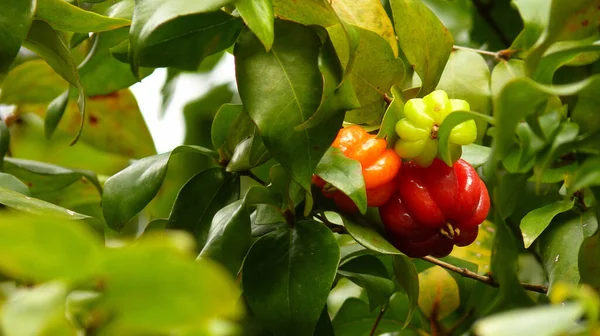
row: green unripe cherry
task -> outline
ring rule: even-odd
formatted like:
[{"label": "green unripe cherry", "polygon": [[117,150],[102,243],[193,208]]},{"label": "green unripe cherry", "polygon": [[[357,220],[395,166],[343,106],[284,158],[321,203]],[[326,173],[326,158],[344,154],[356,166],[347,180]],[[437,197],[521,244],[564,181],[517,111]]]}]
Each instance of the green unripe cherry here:
[{"label": "green unripe cherry", "polygon": [[[411,159],[423,167],[428,167],[438,154],[438,142],[437,133],[444,119],[454,111],[470,111],[470,106],[465,100],[455,99],[449,99],[445,91],[437,90],[424,97],[411,99],[404,105],[404,118],[397,123],[395,129],[400,139],[395,143],[395,150],[402,158]],[[462,145],[472,144],[477,138],[477,128],[474,120],[468,120],[454,127],[451,131],[449,137],[449,148],[452,162],[456,162],[462,154]]]}]

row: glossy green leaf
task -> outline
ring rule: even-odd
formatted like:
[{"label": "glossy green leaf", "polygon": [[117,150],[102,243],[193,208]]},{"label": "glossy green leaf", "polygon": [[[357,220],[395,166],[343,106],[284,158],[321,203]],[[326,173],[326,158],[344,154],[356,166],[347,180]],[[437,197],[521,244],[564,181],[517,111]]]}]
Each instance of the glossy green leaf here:
[{"label": "glossy green leaf", "polygon": [[496,304],[506,308],[518,306],[531,306],[533,303],[521,285],[517,276],[518,248],[518,243],[504,220],[497,214],[494,221],[496,230],[491,258],[491,270],[495,280],[500,284],[500,292]]},{"label": "glossy green leaf", "polygon": [[583,163],[575,173],[572,180],[568,186],[568,193],[571,194],[580,189],[591,186],[596,186],[600,185],[600,158],[596,157],[592,157],[583,162]]},{"label": "glossy green leaf", "polygon": [[[30,282],[43,282],[55,279],[60,279],[72,281],[85,279],[96,269],[99,259],[100,239],[95,235],[81,222],[69,220],[64,215],[62,219],[54,219],[47,216],[15,215],[3,214],[0,218],[0,251],[2,255],[0,262],[0,272],[12,278]],[[0,195],[7,194],[3,189]],[[71,215],[72,220],[78,218]]]},{"label": "glossy green leaf", "polygon": [[68,288],[66,284],[58,282],[49,282],[33,288],[25,288],[19,289],[12,295],[7,303],[3,306],[2,315],[0,319],[1,329],[6,336],[28,336],[73,335],[75,332],[74,328],[69,322],[65,313],[65,303],[68,292]]},{"label": "glossy green leaf", "polygon": [[404,114],[404,108],[405,100],[403,96],[402,91],[395,86],[392,86],[391,91],[393,97],[391,102],[388,106],[385,113],[382,121],[380,127],[379,131],[377,135],[378,138],[385,138],[389,144],[394,144],[398,138],[398,136],[395,130],[395,126]]},{"label": "glossy green leaf", "polygon": [[[199,248],[203,248],[211,236],[217,235],[218,232],[209,233],[214,227],[223,226],[228,222],[217,222],[211,225],[211,222],[219,211],[226,206],[239,198],[239,177],[226,172],[221,168],[210,168],[193,176],[181,189],[178,194],[170,214],[168,228],[188,231],[196,238]],[[232,215],[236,212],[234,208],[228,210]],[[234,224],[244,225],[238,220]],[[243,207],[236,211],[246,211]]]},{"label": "glossy green leaf", "polygon": [[14,158],[6,158],[5,165],[5,172],[14,175],[27,184],[33,194],[43,193],[61,189],[80,179],[84,179],[92,184],[101,194],[102,188],[98,179],[94,173],[89,171],[74,169],[70,169],[46,163]]},{"label": "glossy green leaf", "polygon": [[[552,1],[549,10],[548,23],[544,26],[544,30],[527,55],[528,68],[535,69],[541,57],[551,44],[557,41],[565,39],[582,39],[593,35],[597,32],[596,28],[598,21],[597,17],[599,9],[596,0],[577,0],[573,1]],[[592,24],[589,24],[591,20]]]},{"label": "glossy green leaf", "polygon": [[424,96],[432,91],[437,85],[452,50],[453,38],[449,32],[431,10],[421,2],[409,0],[391,0],[390,2],[393,14],[394,24],[400,47],[413,68],[423,82],[418,96]]},{"label": "glossy green leaf", "polygon": [[82,33],[97,32],[111,30],[130,25],[131,21],[126,19],[118,18],[111,18],[89,11],[85,10],[61,0],[38,0],[36,8],[36,19],[42,20],[48,23],[57,30]]},{"label": "glossy green leaf", "polygon": [[452,165],[452,159],[450,151],[450,143],[449,139],[452,129],[465,121],[472,120],[480,121],[480,124],[485,123],[493,124],[494,120],[493,118],[480,113],[469,111],[452,111],[443,121],[438,130],[438,152],[441,158],[450,166]]},{"label": "glossy green leaf", "polygon": [[566,303],[565,305],[555,306],[542,306],[533,308],[512,310],[488,317],[477,322],[474,326],[474,330],[478,335],[487,336],[508,336],[517,334],[546,335],[554,335],[563,333],[573,329],[576,322],[583,314],[583,309],[579,303]]},{"label": "glossy green leaf", "polygon": [[[333,320],[333,324],[336,335],[342,335],[355,336],[368,335],[371,331],[379,314],[379,310],[371,311],[367,302],[357,298],[350,298],[345,301]],[[404,311],[396,311],[396,307],[401,308],[407,303],[406,298],[400,293],[396,293],[393,297],[390,306],[379,322],[376,335],[400,331],[405,323],[405,320],[403,315]],[[418,335],[418,333],[405,330],[400,335]]]},{"label": "glossy green leaf", "polygon": [[391,21],[380,1],[376,0],[342,0],[338,1],[332,1],[332,6],[341,19],[353,25],[376,33],[386,39],[392,49],[395,56],[398,56],[398,44]]},{"label": "glossy green leaf", "polygon": [[550,12],[550,8],[551,2],[543,0],[513,0],[514,4],[518,10],[521,17],[524,23],[524,28],[523,30],[512,43],[511,48],[523,51],[527,51],[534,45],[541,35],[548,24],[548,20]]},{"label": "glossy green leaf", "polygon": [[337,115],[344,114],[346,111],[359,108],[360,104],[357,97],[352,84],[350,81],[343,81],[344,73],[343,67],[335,53],[334,47],[329,39],[323,46],[319,55],[319,66],[323,79],[323,93],[320,105],[316,112],[306,121],[294,129],[297,131],[301,131],[329,121]]},{"label": "glossy green leaf", "polygon": [[18,65],[11,69],[0,88],[0,103],[19,105],[27,103],[31,103],[36,104],[43,103],[47,104],[69,88],[69,84],[48,65],[44,60],[36,59]]},{"label": "glossy green leaf", "polygon": [[418,307],[419,297],[419,280],[417,271],[414,264],[407,256],[401,255],[395,255],[393,258],[393,267],[396,280],[404,290],[409,302],[407,315],[406,315],[404,327],[408,326],[411,321],[415,311]]},{"label": "glossy green leaf", "polygon": [[281,19],[294,21],[309,26],[314,25],[324,27],[332,41],[337,54],[344,67],[344,80],[348,78],[349,74],[352,72],[356,57],[356,51],[359,45],[359,38],[358,33],[353,26],[347,23],[338,16],[330,2],[325,2],[321,0],[307,0],[299,2],[291,2],[287,0],[272,0],[276,16]]},{"label": "glossy green leaf", "polygon": [[36,0],[11,0],[9,1],[3,1],[0,5],[0,12],[5,13],[0,20],[0,85],[3,79],[17,55],[21,46],[27,35],[34,15]]},{"label": "glossy green leaf", "polygon": [[404,63],[400,58],[396,58],[389,44],[385,39],[373,32],[357,27],[356,29],[360,35],[360,43],[357,51],[355,63],[349,79],[354,87],[361,108],[354,110],[348,112],[345,121],[358,124],[379,125],[382,119],[387,105],[384,99],[384,94],[391,92],[392,85],[400,85],[404,79],[406,71]]},{"label": "glossy green leaf", "polygon": [[218,150],[226,144],[227,138],[229,134],[230,127],[235,121],[239,114],[243,112],[243,106],[240,104],[223,104],[219,109],[214,117],[213,122],[211,128],[211,140],[214,148]]},{"label": "glossy green leaf", "polygon": [[532,77],[535,81],[545,84],[551,84],[555,73],[559,68],[574,60],[583,53],[588,54],[597,55],[597,52],[600,51],[600,45],[596,42],[594,37],[594,41],[584,40],[584,42],[579,42],[571,47],[560,50],[560,49],[552,52],[544,56],[541,60]]},{"label": "glossy green leaf", "polygon": [[581,215],[575,216],[570,216],[567,214],[557,216],[541,235],[538,239],[541,260],[548,276],[550,291],[552,293],[553,286],[560,282],[575,284],[579,283],[580,277],[578,266],[579,250],[582,244],[584,238],[583,231],[583,225],[594,217],[593,213],[588,211]]},{"label": "glossy green leaf", "polygon": [[346,157],[341,150],[332,147],[324,155],[314,173],[350,197],[361,213],[365,214],[367,207],[367,198],[361,166],[358,161]]},{"label": "glossy green leaf", "polygon": [[350,235],[361,245],[370,250],[384,254],[401,255],[402,253],[395,248],[391,243],[387,241],[381,233],[371,226],[365,218],[347,218],[343,217],[343,222]]},{"label": "glossy green leaf", "polygon": [[246,112],[242,110],[230,124],[225,134],[227,135],[224,148],[221,149],[226,154],[229,159],[226,170],[230,172],[241,171],[247,171],[266,162],[271,157],[264,144],[256,126]]},{"label": "glossy green leaf", "polygon": [[557,86],[547,86],[536,83],[528,79],[521,78],[510,81],[500,92],[494,102],[495,117],[496,123],[495,148],[496,158],[501,158],[505,156],[513,139],[514,130],[519,122],[530,114],[534,113],[539,106],[547,101],[550,95],[555,95],[564,96],[573,95],[584,90],[591,90],[591,88],[597,88],[600,77],[590,77],[589,79],[573,84]]},{"label": "glossy green leaf", "polygon": [[136,162],[127,168],[112,176],[105,182],[102,200],[104,217],[108,225],[115,230],[119,230],[151,201],[154,197],[162,184],[167,172],[168,164],[172,154],[176,154],[184,152],[193,152],[198,154],[216,158],[215,153],[204,148],[195,146],[180,146],[169,152],[144,158]]},{"label": "glossy green leaf", "polygon": [[[489,115],[492,107],[490,82],[491,78],[489,67],[482,55],[471,51],[457,50],[452,52],[446,65],[436,89],[440,89],[446,91],[449,98],[466,100],[470,106],[470,110]],[[478,138],[479,140],[484,136],[487,125],[484,120],[476,119]]]},{"label": "glossy green leaf", "polygon": [[581,282],[592,286],[597,292],[600,288],[600,265],[596,262],[600,256],[600,233],[596,232],[593,236],[586,238],[582,244],[579,254],[578,266],[581,278]]},{"label": "glossy green leaf", "polygon": [[531,245],[548,226],[554,217],[560,213],[566,212],[572,208],[574,204],[574,201],[559,201],[534,210],[530,212],[521,220],[520,227],[522,232],[525,248],[529,248]]},{"label": "glossy green leaf", "polygon": [[0,188],[2,188],[22,194],[28,196],[30,195],[30,191],[27,185],[26,185],[20,180],[14,176],[6,173],[0,172]]},{"label": "glossy green leaf", "polygon": [[129,35],[129,59],[133,73],[138,77],[140,66],[162,67],[170,66],[188,70],[195,70],[205,57],[228,48],[235,42],[242,26],[242,20],[219,10],[222,6],[232,1],[224,0],[203,1],[191,3],[184,0],[178,0],[166,2],[159,0],[144,0],[136,3]]},{"label": "glossy green leaf", "polygon": [[78,104],[79,111],[81,118],[79,129],[72,142],[75,143],[78,139],[82,131],[85,118],[86,98],[76,65],[71,55],[70,51],[56,31],[46,22],[37,20],[32,23],[24,45],[29,49],[35,52],[41,57],[59,74],[67,81],[78,89],[79,93]]},{"label": "glossy green leaf", "polygon": [[289,22],[276,21],[276,42],[268,54],[257,38],[249,32],[243,33],[235,49],[236,65],[236,74],[240,96],[248,113],[258,128],[267,149],[290,173],[296,182],[308,191],[312,174],[321,158],[336,136],[341,121],[334,121],[301,131],[293,130],[316,112],[321,100],[323,85],[318,66],[318,50],[320,43],[318,37],[311,29]]},{"label": "glossy green leaf", "polygon": [[[93,41],[90,52],[78,67],[81,80],[88,96],[109,95],[114,92],[129,87],[138,81],[131,72],[129,64],[123,63],[113,57],[110,48],[114,47],[123,41],[127,41],[129,29],[125,27],[115,30],[94,34]],[[152,69],[142,68],[140,75],[142,78],[152,73]],[[125,2],[120,2],[116,4],[121,4]]]},{"label": "glossy green leaf", "polygon": [[236,8],[240,13],[246,24],[261,41],[267,51],[269,51],[274,42],[274,12],[271,0],[236,0],[235,3]]},{"label": "glossy green leaf", "polygon": [[[167,239],[152,239],[118,249],[108,250],[105,260],[99,270],[100,275],[107,285],[96,307],[95,314],[107,314],[114,317],[101,330],[106,334],[131,333],[135,332],[144,334],[159,333],[171,333],[191,328],[207,327],[218,320],[239,319],[242,312],[239,302],[240,291],[232,279],[222,268],[207,260],[193,260],[193,256],[180,250],[182,241],[171,242]],[[189,238],[184,240],[189,243]]]},{"label": "glossy green leaf", "polygon": [[44,126],[45,137],[49,139],[54,132],[64,113],[68,103],[69,91],[67,90],[53,100],[48,106],[46,112],[46,116]]},{"label": "glossy green leaf", "polygon": [[462,147],[462,154],[461,158],[469,163],[471,166],[476,167],[483,165],[487,161],[490,156],[492,152],[490,147],[483,146],[475,144],[471,144]]},{"label": "glossy green leaf", "polygon": [[511,59],[505,62],[499,62],[493,69],[491,76],[491,82],[490,84],[492,96],[495,100],[501,91],[507,83],[514,79],[523,77],[527,77],[527,71],[526,64],[524,61],[516,59]]},{"label": "glossy green leaf", "polygon": [[0,187],[0,204],[12,209],[29,214],[67,220],[72,220],[87,219],[89,217],[44,201],[24,195],[18,192]]},{"label": "glossy green leaf", "polygon": [[341,265],[338,270],[338,274],[350,280],[359,286],[364,288],[368,295],[370,310],[373,310],[381,305],[386,304],[393,293],[395,285],[391,277],[382,261],[376,257],[371,255],[365,255],[349,260]]},{"label": "glossy green leaf", "polygon": [[256,316],[276,335],[301,335],[312,334],[319,319],[335,276],[340,256],[339,248],[332,231],[317,221],[302,221],[295,224],[293,229],[283,229],[271,232],[257,240],[249,251],[243,266],[243,288],[248,304]]},{"label": "glossy green leaf", "polygon": [[5,156],[9,150],[10,142],[10,133],[8,128],[4,120],[0,120],[0,171],[4,171],[4,162]]}]

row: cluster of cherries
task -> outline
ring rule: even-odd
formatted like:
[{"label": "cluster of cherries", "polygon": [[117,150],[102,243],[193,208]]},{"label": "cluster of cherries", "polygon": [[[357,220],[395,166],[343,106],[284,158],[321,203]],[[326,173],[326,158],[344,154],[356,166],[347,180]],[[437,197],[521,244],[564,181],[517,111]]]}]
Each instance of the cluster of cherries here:
[{"label": "cluster of cherries", "polygon": [[[459,101],[460,105],[447,97],[443,91],[436,91],[422,99],[414,99],[407,102],[404,109],[406,117],[399,121],[396,130],[400,137],[394,149],[388,148],[386,141],[368,133],[358,125],[341,129],[332,146],[340,149],[347,157],[357,160],[361,165],[367,193],[367,206],[379,208],[380,217],[386,228],[389,241],[402,252],[411,257],[422,257],[428,255],[439,257],[448,256],[455,246],[468,246],[477,238],[479,225],[486,219],[490,205],[487,187],[470,164],[454,155],[452,167],[437,157],[437,141],[435,134],[445,116],[457,109],[469,109],[465,101]],[[316,175],[312,181],[322,189],[325,196],[333,199],[340,209],[347,212],[356,212],[357,208],[351,199]],[[465,145],[465,138],[475,140],[476,130],[474,123],[457,125],[458,132],[449,138],[452,145]],[[420,146],[417,136],[423,132],[416,131],[408,135],[405,129],[413,130],[420,126],[428,133],[424,142],[434,141],[436,153],[431,153],[426,144],[420,152],[413,149]],[[401,157],[409,160],[402,163]]]}]

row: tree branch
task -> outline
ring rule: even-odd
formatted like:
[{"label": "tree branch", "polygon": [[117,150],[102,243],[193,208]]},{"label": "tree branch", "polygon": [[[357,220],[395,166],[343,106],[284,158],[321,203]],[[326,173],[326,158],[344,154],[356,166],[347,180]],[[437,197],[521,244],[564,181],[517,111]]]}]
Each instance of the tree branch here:
[{"label": "tree branch", "polygon": [[388,304],[385,304],[381,309],[377,317],[371,330],[369,334],[369,336],[374,336],[376,332],[376,330],[382,318],[385,313],[388,306]]},{"label": "tree branch", "polygon": [[[461,268],[451,264],[430,256],[420,258],[429,262],[459,274],[464,277],[470,278],[479,281],[496,288],[500,286],[494,279],[488,276],[481,275],[471,271],[465,268]],[[547,293],[548,289],[546,286],[529,284],[525,283],[521,283],[522,287],[527,290],[545,294]]]}]

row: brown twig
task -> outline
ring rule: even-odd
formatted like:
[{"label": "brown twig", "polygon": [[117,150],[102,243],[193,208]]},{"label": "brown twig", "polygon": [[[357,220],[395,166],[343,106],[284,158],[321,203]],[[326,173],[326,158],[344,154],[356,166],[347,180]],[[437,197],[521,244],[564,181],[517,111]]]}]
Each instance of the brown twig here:
[{"label": "brown twig", "polygon": [[495,52],[467,47],[460,46],[454,45],[452,50],[461,50],[470,51],[478,53],[482,55],[492,56],[497,61],[507,61],[519,50],[510,49],[506,49]]},{"label": "brown twig", "polygon": [[392,103],[393,99],[394,98],[390,97],[387,93],[384,93],[383,98],[385,102],[386,102],[388,106],[389,105]]},{"label": "brown twig", "polygon": [[[489,276],[481,275],[464,268],[459,267],[430,256],[420,258],[429,262],[459,274],[464,277],[470,278],[479,281],[496,288],[500,287],[499,283]],[[548,292],[548,287],[540,285],[536,285],[524,283],[521,283],[521,285],[524,289],[544,294]]]},{"label": "brown twig", "polygon": [[388,305],[386,303],[381,309],[377,317],[371,330],[369,334],[369,336],[374,336],[376,332],[376,330],[382,318],[386,311]]}]

